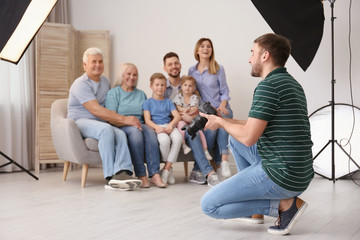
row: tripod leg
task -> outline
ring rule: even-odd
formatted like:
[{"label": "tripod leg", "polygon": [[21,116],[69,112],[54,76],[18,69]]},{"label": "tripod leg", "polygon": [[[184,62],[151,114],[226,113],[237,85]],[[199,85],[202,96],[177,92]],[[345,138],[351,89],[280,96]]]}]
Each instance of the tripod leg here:
[{"label": "tripod leg", "polygon": [[1,166],[2,167],[10,164],[14,164],[21,169],[27,173],[35,179],[38,180],[39,178],[34,175],[26,169],[16,162],[2,152],[0,150],[0,154],[5,158],[10,161],[10,162]]},{"label": "tripod leg", "polygon": [[[335,142],[337,145],[345,154],[349,159],[350,160],[352,161],[355,166],[359,169],[360,169],[360,167],[355,161],[345,150],[336,140]],[[339,179],[343,177],[349,175],[347,174],[345,175],[344,175],[340,177],[336,178]]]}]

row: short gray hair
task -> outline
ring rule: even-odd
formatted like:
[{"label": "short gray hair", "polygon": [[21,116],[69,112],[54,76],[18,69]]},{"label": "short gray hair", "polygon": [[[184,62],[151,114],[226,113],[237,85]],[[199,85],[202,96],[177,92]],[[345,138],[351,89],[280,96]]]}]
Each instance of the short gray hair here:
[{"label": "short gray hair", "polygon": [[104,58],[104,54],[103,54],[102,50],[96,47],[92,47],[88,48],[84,53],[83,58],[83,63],[87,63],[88,60],[88,56],[91,55],[101,55],[103,59]]}]

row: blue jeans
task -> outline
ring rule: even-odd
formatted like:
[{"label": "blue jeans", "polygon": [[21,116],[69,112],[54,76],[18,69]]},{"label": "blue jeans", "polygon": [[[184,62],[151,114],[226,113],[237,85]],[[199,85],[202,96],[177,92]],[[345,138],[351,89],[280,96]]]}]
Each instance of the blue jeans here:
[{"label": "blue jeans", "polygon": [[128,126],[120,127],[126,134],[129,148],[131,156],[132,162],[134,166],[135,175],[138,177],[146,176],[146,169],[144,163],[146,159],[147,169],[150,177],[159,172],[160,160],[159,148],[157,140],[157,136],[154,130],[148,126],[142,123],[142,132],[137,128],[133,126]]},{"label": "blue jeans", "polygon": [[280,200],[294,197],[299,195],[303,192],[295,192],[284,189],[273,182],[264,171],[262,167],[262,161],[257,152],[256,144],[250,147],[247,147],[230,136],[229,139],[229,146],[234,156],[238,172],[237,174],[216,185],[203,195],[201,202],[202,209],[204,213],[211,217],[219,219],[228,219],[254,215],[255,214],[260,214],[277,217]]},{"label": "blue jeans", "polygon": [[[228,156],[229,152],[228,144],[229,134],[223,128],[219,128],[217,131],[216,140],[217,145],[215,146],[214,151],[214,158],[216,166],[220,166],[221,164],[221,158],[222,154],[227,154]],[[226,115],[222,113],[222,116],[225,118],[233,118],[233,113],[231,109],[231,108],[228,107],[227,110],[228,110],[228,114]]]},{"label": "blue jeans", "polygon": [[196,133],[196,137],[192,140],[191,137],[185,130],[185,140],[187,144],[191,149],[195,160],[195,165],[197,166],[197,170],[200,170],[204,176],[207,176],[210,172],[214,170],[213,168],[209,163],[209,162],[206,157],[201,143],[200,138],[198,133]]},{"label": "blue jeans", "polygon": [[98,140],[98,145],[99,151],[102,161],[104,177],[110,177],[121,170],[133,171],[129,149],[128,148],[126,135],[123,131],[116,127],[114,127],[107,123],[95,120],[82,118],[77,120],[76,123],[78,127],[83,138],[93,138]]},{"label": "blue jeans", "polygon": [[[208,147],[210,153],[213,148],[215,143],[217,132],[219,130],[212,130],[206,129],[208,130],[204,130],[203,132],[205,136]],[[201,171],[196,161],[195,162],[193,167],[193,171]]]},{"label": "blue jeans", "polygon": [[[204,131],[205,136],[209,151],[214,153],[214,159],[216,166],[220,166],[221,164],[221,155],[224,154],[229,154],[228,143],[229,134],[222,128],[220,128],[216,130],[210,130],[208,129]],[[231,109],[227,108],[229,112],[228,115],[223,114],[221,115],[225,118],[233,118],[233,113]],[[197,171],[200,169],[199,168],[195,162],[194,166],[193,171]],[[217,143],[215,146],[215,142]]]}]

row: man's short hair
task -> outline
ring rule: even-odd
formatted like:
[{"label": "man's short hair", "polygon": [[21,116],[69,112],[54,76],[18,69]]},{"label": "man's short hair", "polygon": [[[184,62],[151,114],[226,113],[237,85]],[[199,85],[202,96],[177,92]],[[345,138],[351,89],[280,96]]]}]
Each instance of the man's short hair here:
[{"label": "man's short hair", "polygon": [[102,56],[102,58],[104,58],[104,54],[103,54],[102,50],[96,47],[91,47],[89,48],[84,52],[83,57],[83,63],[87,63],[88,59],[88,56],[91,55],[98,55],[98,54]]},{"label": "man's short hair", "polygon": [[164,65],[165,65],[166,59],[173,57],[175,57],[179,60],[180,60],[178,55],[174,52],[170,52],[166,54],[165,55],[163,58]]},{"label": "man's short hair", "polygon": [[290,41],[286,38],[280,35],[275,34],[271,33],[268,33],[261,36],[254,40],[254,43],[256,43],[266,51],[268,51],[273,60],[274,64],[280,66],[285,66],[285,64],[291,52],[291,48]]}]

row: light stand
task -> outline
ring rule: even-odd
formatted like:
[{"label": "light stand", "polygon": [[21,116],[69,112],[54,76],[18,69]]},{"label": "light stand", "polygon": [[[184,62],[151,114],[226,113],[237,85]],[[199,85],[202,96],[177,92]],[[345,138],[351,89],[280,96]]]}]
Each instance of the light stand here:
[{"label": "light stand", "polygon": [[[334,17],[334,6],[335,0],[329,0],[331,9],[331,52],[332,56],[331,57],[332,70],[331,89],[331,99],[330,103],[331,109],[331,138],[325,146],[317,153],[313,159],[314,160],[318,157],[325,148],[331,144],[331,162],[332,166],[331,178],[327,178],[335,183],[336,180],[342,177],[347,176],[345,175],[338,178],[335,178],[335,144],[341,149],[356,166],[360,169],[360,167],[354,160],[344,149],[337,141],[335,138],[335,85],[336,81],[334,77],[334,21],[337,17]],[[326,177],[320,174],[318,174],[326,178],[328,177]]]},{"label": "light stand", "polygon": [[20,165],[5,154],[4,153],[0,151],[0,155],[1,155],[9,161],[9,162],[0,166],[0,168],[4,167],[10,164],[15,164],[15,165],[23,170],[31,176],[37,180],[40,179],[27,170]]}]

